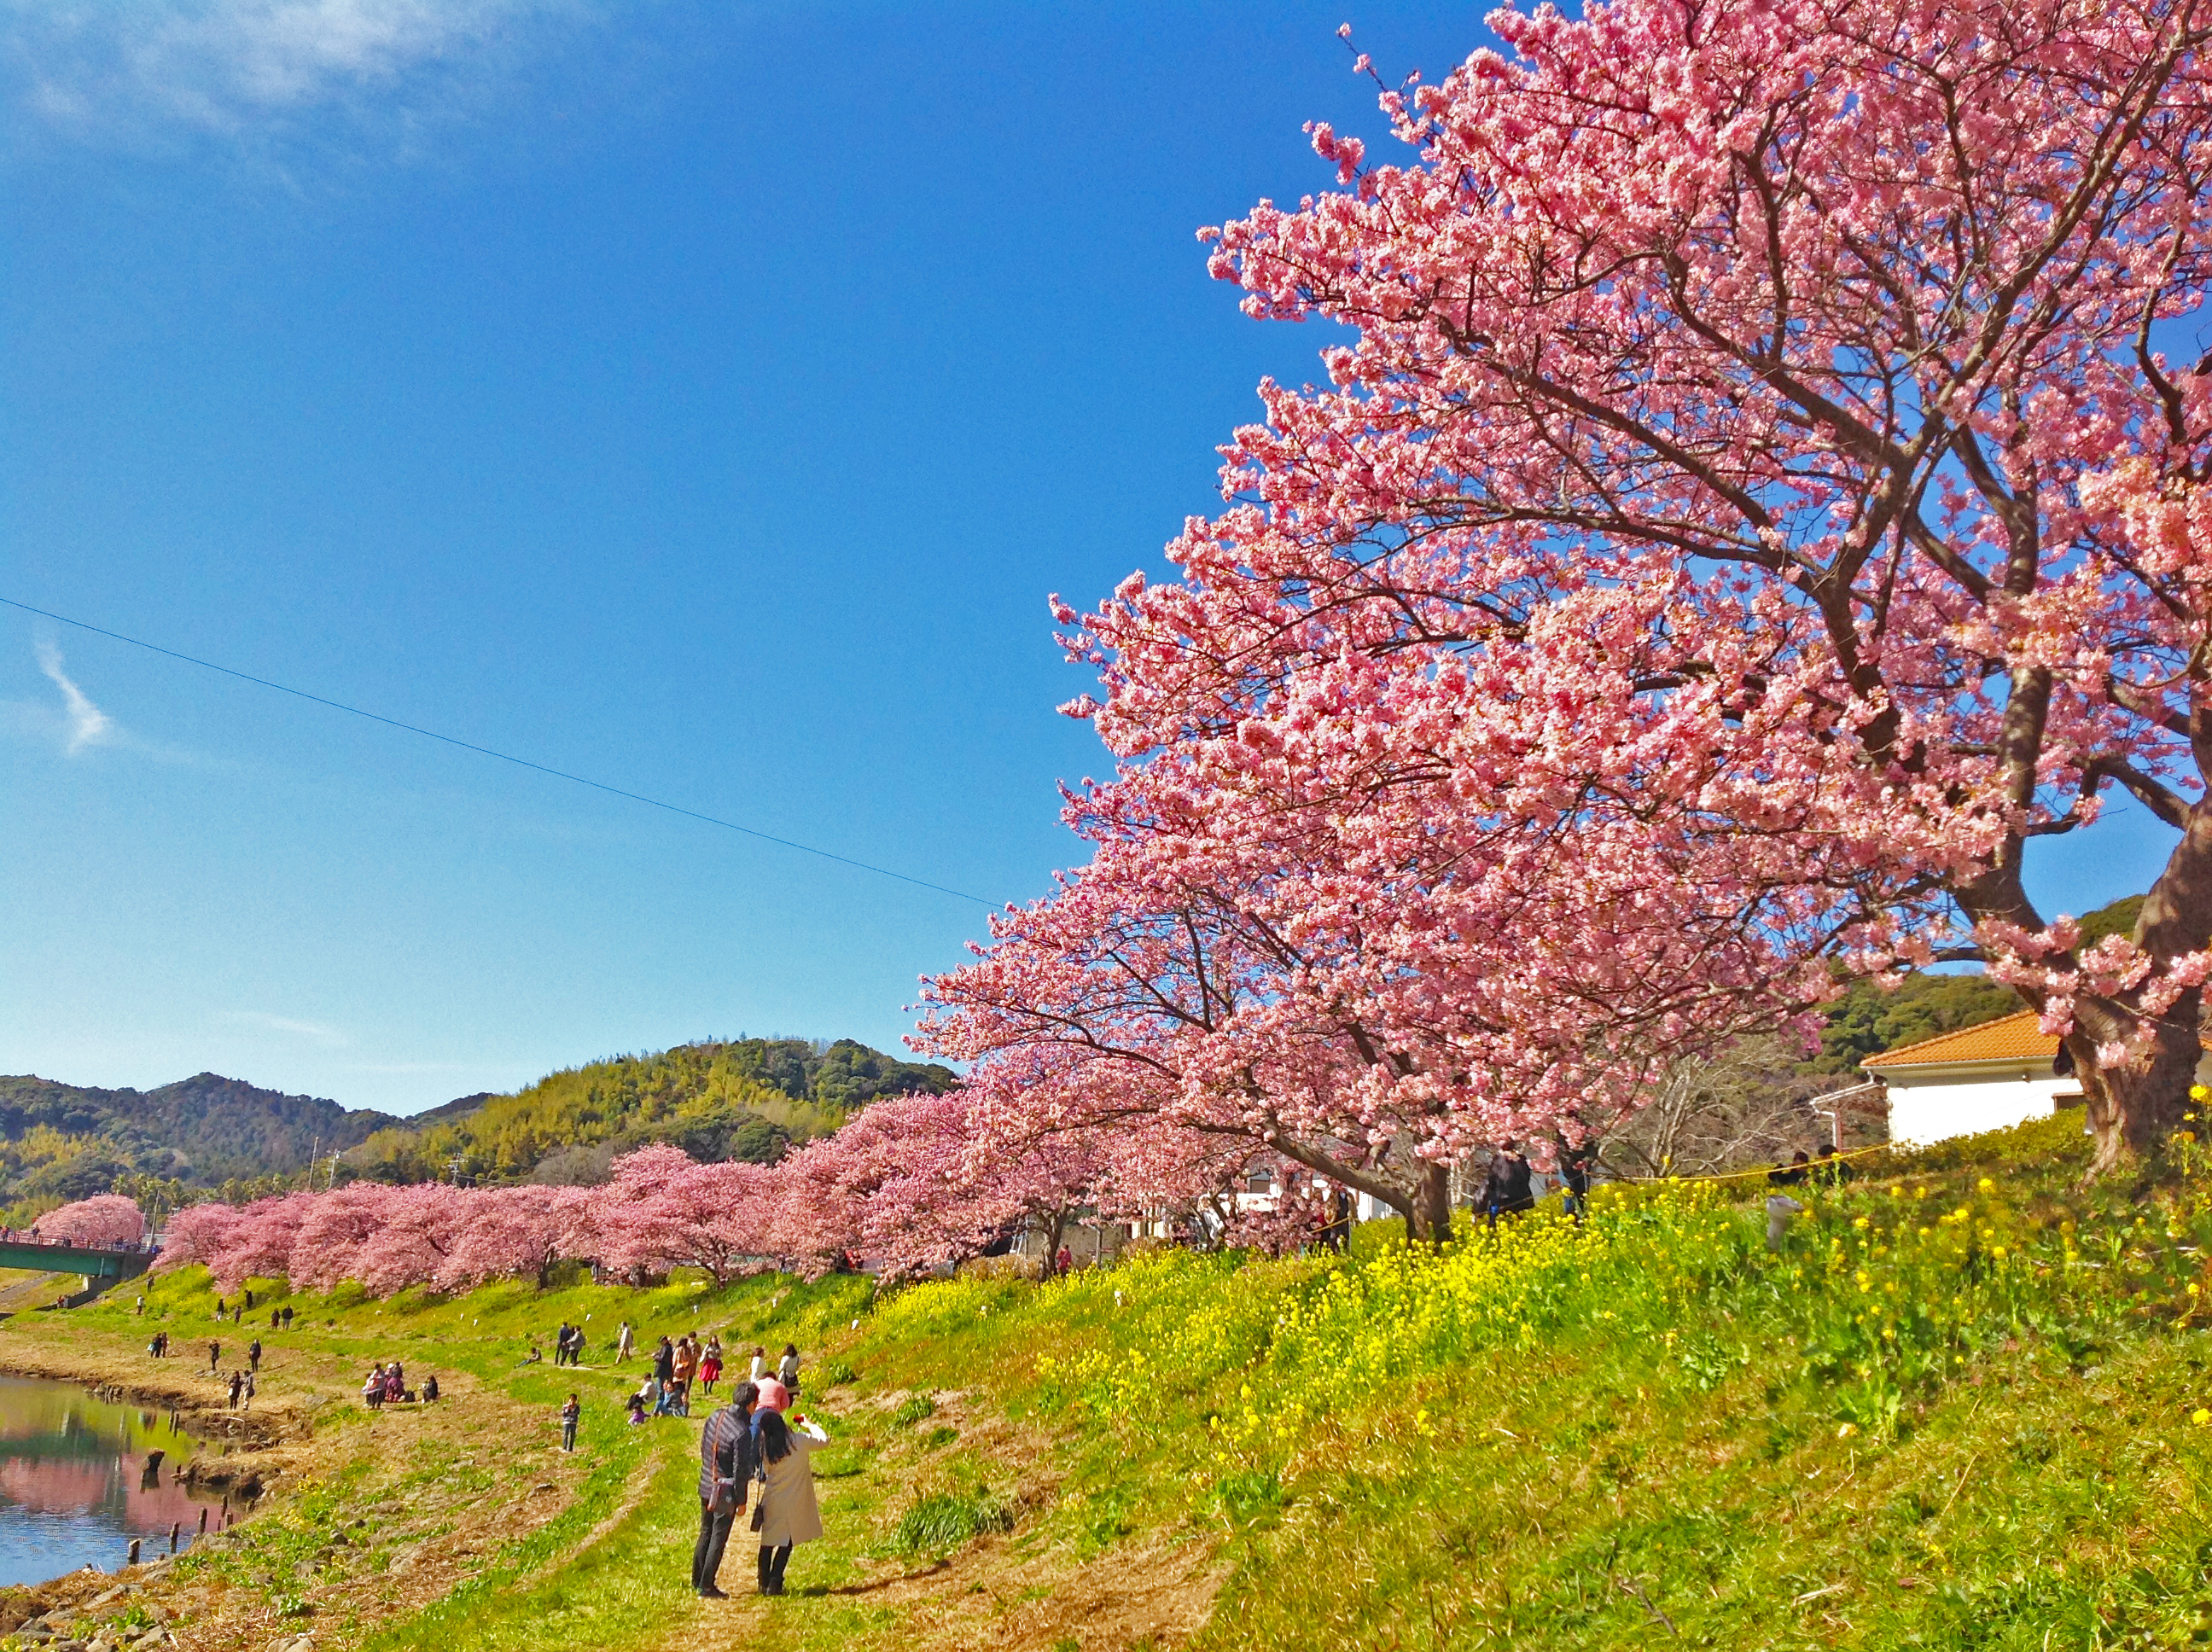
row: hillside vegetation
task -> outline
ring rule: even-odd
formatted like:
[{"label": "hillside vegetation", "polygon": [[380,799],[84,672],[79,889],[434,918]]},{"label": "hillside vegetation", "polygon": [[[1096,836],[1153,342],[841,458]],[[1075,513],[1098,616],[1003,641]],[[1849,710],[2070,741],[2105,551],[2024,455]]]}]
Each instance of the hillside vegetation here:
[{"label": "hillside vegetation", "polygon": [[702,1160],[772,1162],[787,1144],[834,1128],[850,1111],[881,1096],[918,1090],[942,1092],[956,1081],[949,1067],[903,1061],[852,1041],[740,1039],[696,1042],[653,1054],[616,1057],[558,1072],[511,1096],[494,1096],[471,1109],[422,1127],[411,1122],[380,1130],[345,1157],[356,1173],[388,1182],[438,1179],[457,1161],[460,1175],[476,1179],[594,1182],[617,1153],[652,1142],[670,1142]]},{"label": "hillside vegetation", "polygon": [[0,1077],[0,1207],[37,1210],[132,1182],[171,1182],[169,1203],[187,1188],[204,1188],[305,1171],[313,1152],[342,1150],[399,1121],[381,1112],[347,1109],[332,1101],[274,1091],[206,1072],[148,1091],[75,1086],[31,1076]]},{"label": "hillside vegetation", "polygon": [[[658,1291],[496,1285],[464,1297],[307,1298],[299,1333],[270,1333],[273,1399],[396,1351],[481,1383],[488,1456],[454,1436],[436,1456],[387,1450],[279,1505],[179,1570],[212,1600],[298,1600],[320,1647],[648,1647],[723,1636],[794,1649],[1394,1648],[1991,1648],[2188,1645],[2212,1630],[2212,1336],[2206,1333],[2212,1169],[2192,1141],[2165,1181],[2139,1188],[2075,1191],[2087,1143],[2073,1114],[1910,1157],[1876,1156],[1850,1187],[1818,1193],[1778,1254],[1766,1250],[1758,1180],[1613,1188],[1582,1229],[1550,1210],[1431,1251],[1407,1249],[1390,1223],[1360,1229],[1350,1253],[1279,1260],[1164,1251],[1039,1286],[990,1270],[872,1298],[866,1279],[675,1281]],[[805,1403],[837,1441],[821,1465],[829,1540],[800,1551],[785,1600],[702,1603],[685,1590],[696,1423],[620,1428],[605,1345],[624,1317],[645,1334],[714,1328],[731,1345],[798,1339],[811,1362]],[[433,1600],[400,1578],[436,1556],[456,1461],[479,1500],[575,1484],[575,1503],[486,1537]],[[7,1327],[10,1345],[131,1348],[147,1327],[121,1301]],[[544,1415],[568,1386],[586,1393],[586,1456],[563,1480],[515,1415]],[[593,1351],[580,1374],[520,1364],[527,1337],[586,1316]],[[185,1336],[208,1323],[208,1285],[191,1270],[152,1286],[152,1314]],[[315,1437],[336,1451],[368,1424],[349,1402],[323,1400]],[[724,1582],[741,1587],[750,1558],[738,1543]]]}]

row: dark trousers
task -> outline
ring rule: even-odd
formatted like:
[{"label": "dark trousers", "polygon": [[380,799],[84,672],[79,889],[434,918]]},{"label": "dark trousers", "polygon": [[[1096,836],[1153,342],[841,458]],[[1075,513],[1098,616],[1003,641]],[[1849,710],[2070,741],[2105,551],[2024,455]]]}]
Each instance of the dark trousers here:
[{"label": "dark trousers", "polygon": [[761,1591],[767,1594],[781,1594],[783,1588],[785,1571],[793,1546],[790,1541],[774,1548],[763,1546],[758,1552],[758,1580]]},{"label": "dark trousers", "polygon": [[692,1566],[692,1586],[696,1591],[714,1585],[737,1509],[717,1512],[712,1502],[702,1498],[700,1529],[695,1546]]},{"label": "dark trousers", "polygon": [[578,1418],[569,1418],[563,1420],[562,1449],[571,1452],[574,1449],[578,1424]]}]

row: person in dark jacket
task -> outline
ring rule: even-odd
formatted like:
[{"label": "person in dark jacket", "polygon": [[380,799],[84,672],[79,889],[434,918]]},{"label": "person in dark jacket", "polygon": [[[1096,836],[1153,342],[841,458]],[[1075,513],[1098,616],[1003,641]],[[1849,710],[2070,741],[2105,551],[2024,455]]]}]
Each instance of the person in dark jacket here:
[{"label": "person in dark jacket", "polygon": [[1801,1150],[1795,1151],[1790,1164],[1768,1172],[1769,1183],[1778,1186],[1801,1185],[1807,1181],[1809,1172],[1809,1156],[1806,1151]]},{"label": "person in dark jacket", "polygon": [[760,1469],[757,1439],[750,1422],[757,1396],[754,1383],[739,1382],[732,1392],[729,1404],[708,1416],[702,1438],[699,1492],[702,1506],[700,1529],[692,1559],[692,1586],[696,1594],[711,1599],[726,1598],[716,1582],[732,1525],[745,1509],[751,1483]]},{"label": "person in dark jacket", "polygon": [[1531,1210],[1534,1203],[1530,1166],[1512,1139],[1501,1143],[1492,1156],[1480,1199],[1489,1224],[1493,1229],[1499,1216]]},{"label": "person in dark jacket", "polygon": [[1560,1155],[1559,1164],[1566,1211],[1578,1227],[1584,1221],[1591,1180],[1592,1155],[1587,1146],[1565,1149]]},{"label": "person in dark jacket", "polygon": [[672,1339],[664,1334],[660,1339],[653,1357],[653,1376],[659,1389],[665,1391],[673,1379],[675,1369],[675,1353]]}]

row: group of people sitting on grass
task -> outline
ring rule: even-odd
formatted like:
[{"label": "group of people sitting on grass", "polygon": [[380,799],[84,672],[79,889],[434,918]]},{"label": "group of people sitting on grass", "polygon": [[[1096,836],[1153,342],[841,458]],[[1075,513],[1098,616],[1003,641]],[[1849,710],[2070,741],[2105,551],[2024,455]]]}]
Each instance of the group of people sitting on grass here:
[{"label": "group of people sitting on grass", "polygon": [[781,1595],[787,1567],[794,1545],[822,1538],[823,1530],[815,1491],[811,1455],[829,1439],[819,1426],[793,1409],[799,1361],[796,1348],[787,1345],[781,1366],[791,1375],[789,1382],[762,1368],[760,1351],[755,1356],[761,1380],[737,1382],[727,1404],[708,1418],[701,1440],[701,1525],[693,1555],[692,1587],[706,1599],[726,1598],[716,1580],[732,1528],[751,1506],[749,1527],[758,1540],[757,1588],[763,1595]]},{"label": "group of people sitting on grass", "polygon": [[364,1380],[361,1393],[363,1404],[372,1410],[380,1410],[387,1403],[434,1403],[441,1396],[435,1373],[426,1375],[419,1393],[407,1388],[401,1362],[395,1360],[373,1367]]}]

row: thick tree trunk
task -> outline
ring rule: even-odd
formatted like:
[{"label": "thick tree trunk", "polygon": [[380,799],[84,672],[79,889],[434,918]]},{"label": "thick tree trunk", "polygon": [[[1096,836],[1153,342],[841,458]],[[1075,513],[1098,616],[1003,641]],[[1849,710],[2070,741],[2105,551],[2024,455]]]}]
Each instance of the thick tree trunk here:
[{"label": "thick tree trunk", "polygon": [[1425,1162],[1405,1216],[1408,1242],[1443,1243],[1451,1238],[1450,1170],[1449,1165]]},{"label": "thick tree trunk", "polygon": [[[2109,1067],[2095,1062],[2094,1044],[2124,1039],[2137,1024],[2124,1003],[2114,1006],[2085,996],[2077,1009],[2077,1034],[2068,1042],[2081,1074],[2096,1149],[2087,1178],[2100,1178],[2124,1160],[2149,1153],[2181,1123],[2202,1054],[2202,992],[2186,990],[2151,1027],[2148,1046],[2124,1062]],[[2212,807],[2209,797],[2191,805],[2182,836],[2146,898],[2133,938],[2161,967],[2212,942]]]},{"label": "thick tree trunk", "polygon": [[2125,1161],[2148,1154],[2183,1122],[2203,1051],[2197,1024],[2201,994],[2193,991],[2184,993],[2165,1017],[2154,1023],[2148,1048],[2116,1065],[2097,1065],[2094,1054],[2094,1023],[2121,1019],[2106,1006],[2084,1004],[2077,1013],[2077,1033],[2068,1041],[2082,1079],[2089,1126],[2096,1147],[2085,1181],[2100,1179]]}]

